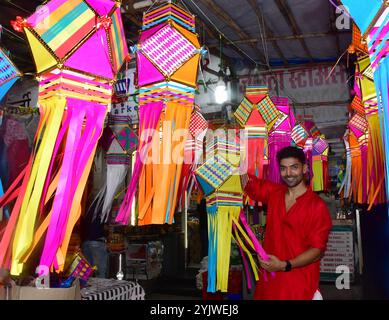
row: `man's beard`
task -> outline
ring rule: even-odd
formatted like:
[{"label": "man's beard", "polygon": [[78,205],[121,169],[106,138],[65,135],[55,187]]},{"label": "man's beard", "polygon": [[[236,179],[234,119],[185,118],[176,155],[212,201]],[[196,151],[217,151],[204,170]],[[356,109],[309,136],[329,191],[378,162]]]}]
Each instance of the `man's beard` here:
[{"label": "man's beard", "polygon": [[291,187],[295,187],[300,184],[303,179],[303,175],[299,176],[293,176],[281,177],[282,179],[288,187],[293,188]]}]

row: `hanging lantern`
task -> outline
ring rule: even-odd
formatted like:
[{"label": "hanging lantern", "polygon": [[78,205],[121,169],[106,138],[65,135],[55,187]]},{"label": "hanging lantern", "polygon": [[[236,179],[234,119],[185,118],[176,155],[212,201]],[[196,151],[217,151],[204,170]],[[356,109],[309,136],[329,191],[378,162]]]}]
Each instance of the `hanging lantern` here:
[{"label": "hanging lantern", "polygon": [[312,163],[313,177],[312,190],[317,192],[322,191],[328,191],[330,186],[330,181],[328,169],[328,158],[329,146],[323,134],[319,137],[315,138],[313,142]]},{"label": "hanging lantern", "polygon": [[[9,223],[7,236],[3,237],[0,247],[4,249],[10,246],[13,227],[15,228],[12,246],[12,254],[0,256],[0,265],[7,264],[7,257],[12,256],[12,264],[11,273],[16,275],[22,272],[23,265],[47,229],[40,264],[62,272],[72,229],[81,215],[81,199],[84,191],[98,141],[101,135],[105,117],[110,107],[113,83],[117,73],[128,54],[121,18],[119,1],[105,0],[53,0],[48,2],[26,20],[17,19],[14,23],[15,27],[23,30],[31,48],[39,76],[39,103],[41,118],[35,143],[35,151],[27,167],[21,189]],[[39,227],[35,226],[38,215],[48,213]],[[52,195],[54,199],[51,207],[46,207]],[[60,163],[60,170],[55,169]],[[63,152],[63,157],[58,156]]]},{"label": "hanging lantern", "polygon": [[[139,212],[138,225],[172,223],[177,202],[179,184],[181,177],[186,136],[181,139],[174,138],[174,133],[181,129],[189,129],[190,120],[194,104],[194,98],[201,50],[198,36],[195,32],[195,20],[193,15],[177,5],[170,3],[144,13],[142,27],[138,44],[133,50],[136,54],[137,64],[137,75],[139,91],[139,104],[140,142],[132,180],[115,222],[126,224],[130,221],[130,210],[135,193],[137,183],[139,182],[138,196]],[[151,163],[146,159],[151,159],[151,146],[153,146],[153,151],[161,161],[157,163],[153,159]],[[171,158],[173,154],[179,155],[175,159]],[[150,134],[155,131],[160,133]]]},{"label": "hanging lantern", "polygon": [[[247,137],[247,155],[246,153],[248,168],[247,173],[260,178],[264,178],[264,166],[265,154],[268,154],[265,148],[267,141],[268,133],[273,126],[282,115],[276,107],[268,94],[268,88],[263,86],[247,86],[245,96],[243,100],[237,109],[234,114],[239,124],[245,130]],[[250,199],[250,205],[254,204]]]},{"label": "hanging lantern", "polygon": [[[389,11],[388,2],[383,0],[374,0],[367,2],[352,0],[341,0],[348,8],[354,20],[358,26],[362,34],[362,39],[367,45],[369,55],[357,63],[357,75],[360,91],[356,93],[362,98],[363,103],[373,99],[376,94],[378,107],[380,126],[382,128],[383,144],[382,148],[387,149],[389,144],[389,117],[388,113],[389,103],[389,87],[388,83],[389,65],[388,55],[389,51],[389,46],[388,42],[389,36]],[[379,156],[381,153],[376,133],[373,132],[375,144],[377,147],[375,154]],[[386,173],[389,171],[389,159],[388,152],[384,152],[385,156]],[[389,180],[386,174],[386,194],[388,199],[389,193]],[[374,164],[379,173],[381,167],[380,160]],[[376,185],[379,190],[383,187]],[[376,93],[373,91],[374,85]],[[364,80],[363,84],[361,80]]]},{"label": "hanging lantern", "polygon": [[281,183],[281,179],[278,161],[277,158],[277,153],[282,149],[286,147],[291,145],[292,141],[291,133],[293,128],[295,124],[295,120],[293,112],[290,108],[288,98],[278,97],[272,97],[273,102],[277,108],[280,114],[280,116],[275,123],[271,129],[268,136],[268,144],[269,164],[267,174],[267,179],[273,182],[277,183]]}]

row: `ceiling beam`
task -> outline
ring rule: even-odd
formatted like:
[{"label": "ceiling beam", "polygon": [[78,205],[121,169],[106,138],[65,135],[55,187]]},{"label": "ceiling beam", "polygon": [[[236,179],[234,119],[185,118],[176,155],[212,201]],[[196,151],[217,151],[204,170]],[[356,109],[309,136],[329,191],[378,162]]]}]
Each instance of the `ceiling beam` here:
[{"label": "ceiling beam", "polygon": [[[126,12],[124,15],[139,27],[143,26],[141,21],[137,18],[137,13],[139,17],[139,12],[146,10],[146,8],[136,9],[133,8],[133,4],[137,1],[135,0],[125,0],[122,2],[122,6]],[[204,28],[204,33],[208,36],[218,41],[219,41],[219,34],[212,28],[211,28],[203,22],[202,22],[200,27]],[[216,55],[220,55],[220,47],[215,45],[215,46],[208,47],[211,53]],[[128,38],[135,43],[139,40],[139,34],[134,35]],[[230,63],[231,58],[222,53],[223,60]],[[242,57],[246,57],[242,53],[238,51],[238,52]],[[197,28],[199,31],[199,24]]]},{"label": "ceiling beam", "polygon": [[[266,38],[266,41],[274,41],[291,40],[295,40],[313,38],[318,38],[322,37],[335,36],[341,34],[339,33],[345,34],[349,34],[351,33],[350,29],[345,31],[333,32],[332,31],[325,33],[308,33],[299,35],[279,36],[271,36]],[[231,41],[235,44],[252,43],[256,43],[262,40],[255,38],[251,38],[253,39],[241,40],[237,40]]]},{"label": "ceiling beam", "polygon": [[[225,10],[214,2],[215,1],[209,0],[201,0],[200,2],[204,4],[209,11],[210,11],[217,17],[222,21],[229,27],[237,33],[241,40],[246,40],[250,38],[243,30]],[[266,64],[266,59],[263,53],[259,51],[257,47],[253,44],[249,44],[251,48],[253,48],[262,63]]]},{"label": "ceiling beam", "polygon": [[122,6],[120,6],[124,9],[125,13],[124,14],[126,18],[127,18],[137,26],[140,27],[142,26],[142,23],[141,19],[137,18],[135,13],[135,9],[133,7],[135,0],[123,0],[122,2]]},{"label": "ceiling beam", "polygon": [[[263,18],[263,23],[265,30],[264,38],[267,35],[272,38],[275,36],[267,24],[264,18],[264,16],[259,6],[256,1],[257,0],[247,0],[251,7],[254,11],[257,17],[258,21],[258,27],[261,28],[260,22]],[[272,42],[273,46],[277,53],[280,57],[286,67],[288,64],[288,62],[283,53],[276,40],[272,40]],[[268,39],[264,40],[267,41]]]},{"label": "ceiling beam", "polygon": [[[292,29],[294,35],[297,36],[302,34],[301,30],[300,30],[289,6],[286,1],[287,0],[275,0],[277,6],[287,22]],[[310,52],[304,39],[300,38],[299,40],[306,54],[309,58],[313,62],[313,58]]]}]

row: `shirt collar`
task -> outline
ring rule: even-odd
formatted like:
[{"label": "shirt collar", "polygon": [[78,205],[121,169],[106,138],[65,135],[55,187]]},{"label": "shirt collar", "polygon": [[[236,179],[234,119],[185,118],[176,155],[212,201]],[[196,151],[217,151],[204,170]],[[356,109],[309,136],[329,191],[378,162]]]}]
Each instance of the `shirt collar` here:
[{"label": "shirt collar", "polygon": [[296,198],[296,201],[302,199],[303,199],[310,196],[310,194],[311,196],[313,192],[311,186],[307,185],[309,186],[306,186],[307,189],[303,194]]},{"label": "shirt collar", "polygon": [[[303,194],[296,198],[296,201],[302,199],[303,199],[312,195],[313,192],[311,186],[309,185],[306,186],[307,189]],[[284,183],[285,191],[286,192],[288,192],[288,188]]]}]

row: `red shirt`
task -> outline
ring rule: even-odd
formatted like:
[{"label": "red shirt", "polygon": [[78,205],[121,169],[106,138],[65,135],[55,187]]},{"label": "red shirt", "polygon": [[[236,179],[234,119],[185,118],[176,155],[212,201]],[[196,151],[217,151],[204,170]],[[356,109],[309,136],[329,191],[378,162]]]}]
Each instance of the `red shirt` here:
[{"label": "red shirt", "polygon": [[[267,204],[267,219],[263,246],[266,252],[277,257],[282,261],[291,260],[311,248],[318,248],[324,253],[332,223],[330,213],[324,201],[308,187],[307,191],[296,199],[296,203],[286,213],[285,194],[288,190],[286,185],[276,184],[267,181],[256,179],[251,179],[245,190],[251,199]],[[263,279],[262,272],[256,287],[254,298],[261,300],[312,300],[315,291],[319,288],[320,272],[320,260],[307,266],[293,269],[289,272],[276,272],[275,277],[268,274],[268,282]]]}]

